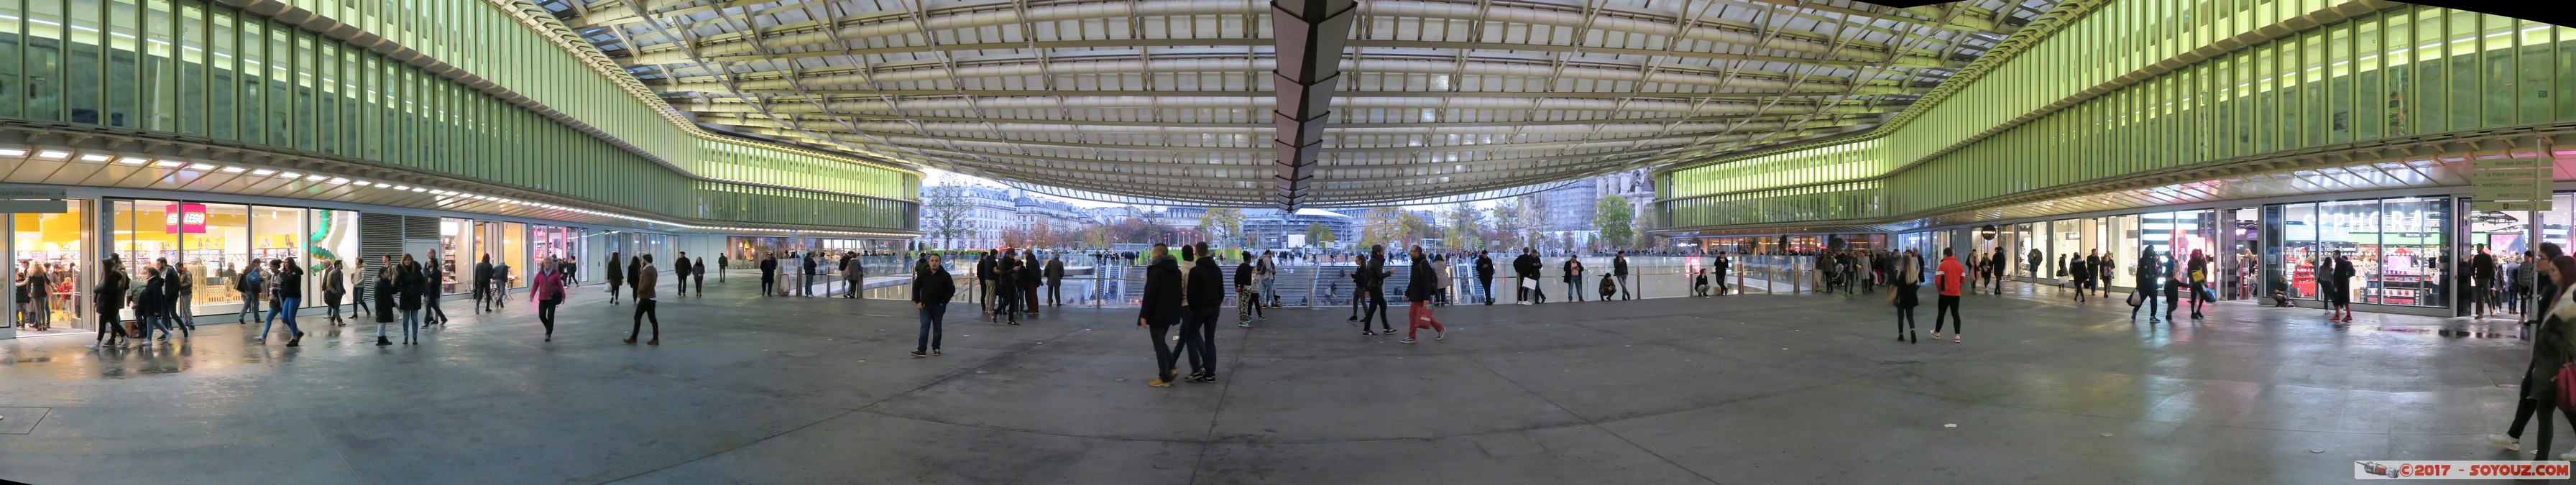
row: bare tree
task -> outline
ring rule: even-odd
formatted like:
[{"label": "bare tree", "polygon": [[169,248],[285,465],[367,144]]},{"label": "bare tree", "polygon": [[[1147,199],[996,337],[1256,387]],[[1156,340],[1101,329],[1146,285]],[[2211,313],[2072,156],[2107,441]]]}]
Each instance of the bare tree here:
[{"label": "bare tree", "polygon": [[925,187],[923,209],[926,213],[925,221],[929,227],[924,227],[932,236],[940,239],[942,249],[953,249],[955,240],[961,237],[971,237],[976,230],[972,220],[973,207],[965,195],[965,188],[961,186],[944,185]]}]

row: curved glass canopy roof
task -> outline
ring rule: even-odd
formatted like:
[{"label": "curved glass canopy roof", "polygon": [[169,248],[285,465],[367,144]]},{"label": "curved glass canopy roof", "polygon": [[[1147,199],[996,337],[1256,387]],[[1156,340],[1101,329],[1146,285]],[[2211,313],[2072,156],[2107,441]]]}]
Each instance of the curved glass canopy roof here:
[{"label": "curved glass canopy roof", "polygon": [[1866,131],[2054,4],[2054,0],[1977,0],[1902,9],[1841,0],[1548,1],[1492,0],[1178,0],[908,2],[896,0],[786,1],[552,0],[538,3],[709,129],[805,145],[892,155],[930,167],[1086,195],[1226,206],[1346,206],[1445,198],[1463,200],[1511,195],[1534,185]]}]

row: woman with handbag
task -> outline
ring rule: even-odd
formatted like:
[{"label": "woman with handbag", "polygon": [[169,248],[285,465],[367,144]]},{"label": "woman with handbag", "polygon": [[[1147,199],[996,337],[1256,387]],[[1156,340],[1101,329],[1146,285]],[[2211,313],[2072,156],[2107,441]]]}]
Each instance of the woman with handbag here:
[{"label": "woman with handbag", "polygon": [[2186,267],[2192,311],[2190,317],[2196,320],[2203,319],[2203,308],[2213,299],[2208,297],[2208,275],[2210,268],[2210,259],[2201,249],[2193,249]]},{"label": "woman with handbag", "polygon": [[549,263],[541,268],[534,277],[534,287],[531,291],[532,297],[538,304],[538,316],[545,331],[544,341],[551,341],[551,335],[555,328],[555,321],[556,308],[564,299],[563,277],[560,265]]}]

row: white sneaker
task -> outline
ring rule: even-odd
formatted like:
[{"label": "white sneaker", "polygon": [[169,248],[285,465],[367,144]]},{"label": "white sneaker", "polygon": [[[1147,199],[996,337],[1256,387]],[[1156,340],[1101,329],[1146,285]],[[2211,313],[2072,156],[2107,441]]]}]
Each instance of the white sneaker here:
[{"label": "white sneaker", "polygon": [[2499,433],[2485,435],[2486,440],[2504,449],[2514,451],[2520,451],[2520,445],[2517,439],[2504,434]]}]

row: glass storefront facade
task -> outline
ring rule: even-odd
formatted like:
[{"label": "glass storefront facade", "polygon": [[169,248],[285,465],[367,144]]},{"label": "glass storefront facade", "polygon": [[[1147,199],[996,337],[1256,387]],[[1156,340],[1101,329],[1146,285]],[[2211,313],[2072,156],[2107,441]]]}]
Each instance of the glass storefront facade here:
[{"label": "glass storefront facade", "polygon": [[[49,281],[46,308],[50,328],[68,330],[94,329],[85,318],[90,307],[90,288],[94,277],[93,262],[87,251],[93,241],[93,203],[86,200],[67,200],[65,212],[57,214],[20,213],[12,215],[10,247],[18,277],[42,271]],[[33,328],[21,328],[22,334]]]},{"label": "glass storefront facade", "polygon": [[[195,288],[189,300],[196,314],[212,311],[207,306],[240,304],[239,294],[231,289],[240,274],[257,260],[262,268],[270,261],[291,258],[306,271],[305,289],[316,292],[324,282],[328,261],[356,252],[356,211],[164,200],[110,199],[105,203],[111,208],[109,248],[125,261],[129,273],[157,260],[185,267]],[[304,306],[321,306],[320,298],[307,298]],[[61,236],[45,235],[45,242],[60,243]]]}]

